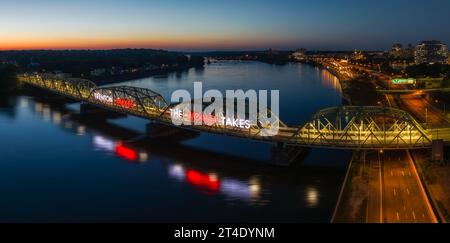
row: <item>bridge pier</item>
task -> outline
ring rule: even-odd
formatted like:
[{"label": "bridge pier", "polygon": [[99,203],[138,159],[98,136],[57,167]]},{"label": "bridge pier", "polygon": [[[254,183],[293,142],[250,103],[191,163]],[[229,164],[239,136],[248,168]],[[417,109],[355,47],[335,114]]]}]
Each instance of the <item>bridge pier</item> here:
[{"label": "bridge pier", "polygon": [[87,116],[92,116],[103,119],[114,119],[127,117],[127,115],[125,114],[120,113],[111,111],[89,104],[85,103],[81,103],[80,106],[80,115]]},{"label": "bridge pier", "polygon": [[291,165],[294,161],[300,157],[304,157],[310,150],[309,148],[293,146],[290,146],[280,142],[273,145],[271,153],[271,159],[270,164],[278,166],[287,166]]},{"label": "bridge pier", "polygon": [[40,97],[37,99],[50,103],[66,104],[70,104],[77,103],[78,101],[68,98],[62,96],[52,95],[47,95],[49,96]]},{"label": "bridge pier", "polygon": [[197,137],[199,134],[199,132],[192,131],[173,126],[163,124],[156,122],[151,122],[146,125],[146,135],[148,138],[155,139],[159,139],[179,141],[184,140],[191,139]]},{"label": "bridge pier", "polygon": [[432,145],[432,160],[434,161],[438,161],[441,163],[445,162],[444,161],[444,141],[442,140],[433,140]]}]

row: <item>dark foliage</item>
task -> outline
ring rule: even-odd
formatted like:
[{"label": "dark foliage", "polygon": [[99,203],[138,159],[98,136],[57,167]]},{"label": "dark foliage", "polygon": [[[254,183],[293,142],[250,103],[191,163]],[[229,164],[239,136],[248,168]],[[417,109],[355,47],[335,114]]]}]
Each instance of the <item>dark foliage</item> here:
[{"label": "dark foliage", "polygon": [[16,88],[16,77],[17,69],[15,66],[11,65],[0,65],[0,95],[7,94],[14,91]]},{"label": "dark foliage", "polygon": [[203,58],[199,57],[195,57],[190,60],[183,54],[174,52],[170,52],[162,50],[140,49],[118,49],[116,50],[74,50],[52,51],[48,50],[32,51],[12,51],[0,52],[0,60],[11,62],[16,62],[19,67],[32,71],[53,71],[57,70],[70,73],[76,76],[83,74],[88,74],[93,68],[106,68],[119,67],[124,69],[131,68],[140,68],[152,65],[159,66],[163,65],[182,67],[190,67],[203,66]]},{"label": "dark foliage", "polygon": [[424,77],[439,77],[444,75],[448,75],[450,71],[450,65],[438,64],[432,64],[434,65],[426,64],[423,64],[419,65],[411,66],[406,69],[406,73],[411,77],[417,77],[415,78]]}]

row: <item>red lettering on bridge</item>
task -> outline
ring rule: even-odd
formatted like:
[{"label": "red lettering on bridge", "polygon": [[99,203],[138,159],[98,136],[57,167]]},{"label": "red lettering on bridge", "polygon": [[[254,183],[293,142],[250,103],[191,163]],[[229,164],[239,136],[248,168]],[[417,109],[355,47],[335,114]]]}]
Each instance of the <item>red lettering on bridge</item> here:
[{"label": "red lettering on bridge", "polygon": [[192,113],[190,114],[188,114],[188,118],[193,122],[202,122],[202,124],[215,125],[219,123],[219,119],[216,116],[212,115],[206,115],[203,113],[190,112]]},{"label": "red lettering on bridge", "polygon": [[130,109],[134,108],[136,105],[136,104],[132,99],[118,98],[116,99],[115,100],[115,105],[123,108]]}]

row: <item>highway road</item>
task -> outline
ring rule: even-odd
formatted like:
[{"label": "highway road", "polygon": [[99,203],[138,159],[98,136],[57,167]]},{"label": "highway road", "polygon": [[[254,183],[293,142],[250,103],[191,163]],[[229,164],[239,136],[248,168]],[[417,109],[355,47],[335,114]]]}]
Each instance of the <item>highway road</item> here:
[{"label": "highway road", "polygon": [[[365,170],[368,176],[368,195],[366,213],[366,223],[437,223],[437,219],[434,213],[412,158],[407,150],[400,151],[378,151],[366,152],[364,163]],[[430,104],[422,97],[411,95],[401,97],[390,94],[385,94],[385,98],[383,102],[385,106],[408,110],[414,116],[423,123],[428,122],[434,126],[449,126],[450,124],[439,109]],[[407,88],[403,85],[391,85],[391,76],[362,67],[353,65],[346,65],[369,73],[379,81],[374,85],[400,90]],[[345,67],[346,70],[345,64],[339,64]]]},{"label": "highway road", "polygon": [[[369,190],[366,221],[370,223],[438,223],[437,219],[432,209],[430,202],[421,182],[415,165],[408,151],[388,151],[381,153],[374,153],[366,157],[366,163],[370,165],[369,172]],[[424,98],[412,95],[401,96],[401,100],[390,94],[385,94],[386,99],[384,102],[386,106],[398,108],[398,104],[402,104],[400,108],[407,110],[414,116],[424,123],[428,123],[435,127],[446,126],[450,124],[439,109],[428,103]],[[381,74],[376,76],[387,86],[390,81],[390,77]],[[404,87],[398,86],[397,89],[403,89]],[[372,74],[377,73],[372,71]]]},{"label": "highway road", "polygon": [[433,105],[431,104],[423,98],[412,95],[405,95],[400,98],[405,109],[407,110],[414,116],[422,122],[429,124],[432,128],[441,127],[449,127],[450,123],[445,117],[442,111],[441,111]]},{"label": "highway road", "polygon": [[[408,151],[379,151],[375,152],[367,152],[364,163],[367,167],[368,177],[368,198],[366,212],[366,223],[437,223],[437,219],[434,213],[427,195],[421,182],[415,165]],[[450,126],[450,124],[441,111],[421,97],[413,94],[409,95],[396,96],[387,93],[383,102],[385,106],[405,109],[423,123],[429,123],[432,127]],[[349,65],[353,68],[369,73],[378,80],[374,85],[400,90],[407,88],[403,85],[390,85],[392,77],[388,75],[360,66],[354,65]]]},{"label": "highway road", "polygon": [[366,158],[366,163],[370,166],[369,173],[369,198],[367,206],[367,213],[366,222],[371,223],[433,223],[438,222],[436,218],[420,181],[413,162],[407,151],[387,151],[383,153],[376,153],[368,154]]},{"label": "highway road", "polygon": [[[434,127],[446,127],[450,126],[450,122],[445,117],[442,111],[422,97],[415,94],[409,94],[407,95],[401,95],[400,99],[402,104],[405,107],[400,107],[410,112],[414,116],[419,119],[423,123],[428,123]],[[392,77],[388,75],[362,67],[356,66],[358,65],[353,65],[352,67],[363,71],[370,74],[378,79],[380,85],[396,90],[396,89],[400,90],[409,89],[404,85],[392,85],[391,83]],[[391,97],[387,99],[392,100]],[[393,104],[387,104],[390,106]]]}]

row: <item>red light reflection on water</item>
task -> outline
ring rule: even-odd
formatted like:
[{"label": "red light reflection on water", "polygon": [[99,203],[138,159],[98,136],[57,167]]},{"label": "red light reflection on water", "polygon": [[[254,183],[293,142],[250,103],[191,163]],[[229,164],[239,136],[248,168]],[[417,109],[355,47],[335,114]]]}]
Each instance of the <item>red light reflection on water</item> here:
[{"label": "red light reflection on water", "polygon": [[218,178],[216,176],[202,173],[194,170],[189,169],[186,173],[186,180],[191,184],[197,187],[209,190],[211,192],[216,193],[219,191],[220,187],[220,182]]},{"label": "red light reflection on water", "polygon": [[119,143],[116,146],[115,151],[117,155],[128,160],[132,161],[136,161],[138,158],[138,154],[134,149],[126,147],[123,144]]}]

